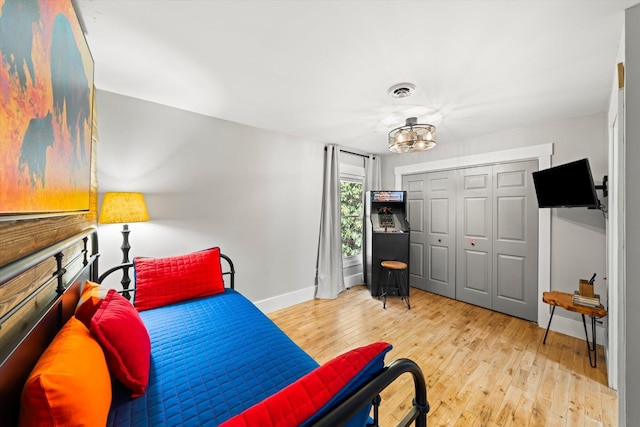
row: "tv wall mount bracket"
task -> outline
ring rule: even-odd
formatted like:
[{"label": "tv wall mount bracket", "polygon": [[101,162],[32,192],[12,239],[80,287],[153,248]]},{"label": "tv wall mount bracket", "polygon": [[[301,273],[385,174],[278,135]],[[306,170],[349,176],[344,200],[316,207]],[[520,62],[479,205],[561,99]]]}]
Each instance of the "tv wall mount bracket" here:
[{"label": "tv wall mount bracket", "polygon": [[602,185],[595,185],[595,189],[604,191],[603,192],[603,197],[608,197],[608,177],[609,176],[605,175],[602,180]]}]

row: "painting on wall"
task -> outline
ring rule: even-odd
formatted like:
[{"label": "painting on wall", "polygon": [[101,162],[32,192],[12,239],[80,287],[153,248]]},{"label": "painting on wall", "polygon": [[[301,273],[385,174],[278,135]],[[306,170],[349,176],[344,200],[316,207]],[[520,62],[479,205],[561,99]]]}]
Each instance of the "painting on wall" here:
[{"label": "painting on wall", "polygon": [[83,212],[89,210],[91,177],[91,143],[94,63],[71,0],[0,0],[0,218],[16,215]]}]

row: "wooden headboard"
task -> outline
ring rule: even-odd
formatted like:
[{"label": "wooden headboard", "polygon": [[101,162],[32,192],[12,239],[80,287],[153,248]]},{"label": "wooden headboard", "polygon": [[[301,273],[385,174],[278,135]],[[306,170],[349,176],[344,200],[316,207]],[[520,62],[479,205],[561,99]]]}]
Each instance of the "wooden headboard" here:
[{"label": "wooden headboard", "polygon": [[[41,283],[36,284],[34,291],[25,296],[21,296],[7,304],[0,317],[0,329],[12,328],[9,343],[3,343],[3,351],[0,355],[0,415],[3,425],[17,425],[21,394],[24,383],[41,355],[59,330],[73,314],[79,299],[81,286],[87,280],[96,281],[98,252],[97,233],[95,227],[86,230],[7,265],[0,269],[0,287],[9,286],[13,280],[54,258],[55,262],[54,273]],[[24,311],[43,306],[30,316],[25,316]],[[32,320],[16,322],[15,317],[28,318]],[[34,300],[42,300],[44,294],[44,302],[34,304]],[[47,298],[53,287],[53,297]]]}]

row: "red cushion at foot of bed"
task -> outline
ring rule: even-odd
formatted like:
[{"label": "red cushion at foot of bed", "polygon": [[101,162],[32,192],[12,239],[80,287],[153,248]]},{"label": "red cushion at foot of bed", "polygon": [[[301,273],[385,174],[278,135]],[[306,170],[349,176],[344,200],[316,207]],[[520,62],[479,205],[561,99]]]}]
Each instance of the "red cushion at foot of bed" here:
[{"label": "red cushion at foot of bed", "polygon": [[261,426],[268,427],[296,427],[317,419],[329,411],[332,407],[350,394],[383,368],[385,355],[392,347],[389,343],[377,342],[345,353],[324,364],[295,382],[241,413],[221,424],[221,427]]}]

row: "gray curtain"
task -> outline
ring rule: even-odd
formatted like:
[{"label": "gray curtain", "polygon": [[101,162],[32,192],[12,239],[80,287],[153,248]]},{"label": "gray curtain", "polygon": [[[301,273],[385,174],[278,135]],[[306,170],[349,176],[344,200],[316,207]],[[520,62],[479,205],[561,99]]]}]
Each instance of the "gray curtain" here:
[{"label": "gray curtain", "polygon": [[381,190],[380,157],[369,156],[364,159],[365,178],[364,182],[363,195],[364,216],[363,221],[363,249],[362,253],[363,257],[363,275],[365,283],[369,282],[367,266],[371,263],[372,250],[370,244],[372,237],[372,227],[370,219],[370,213],[367,209],[369,204],[367,199],[370,191],[374,191]]},{"label": "gray curtain", "polygon": [[336,299],[339,293],[345,290],[343,274],[341,231],[340,196],[339,149],[336,145],[327,145],[325,149],[324,178],[320,233],[318,252],[316,286],[316,298],[329,299]]}]

